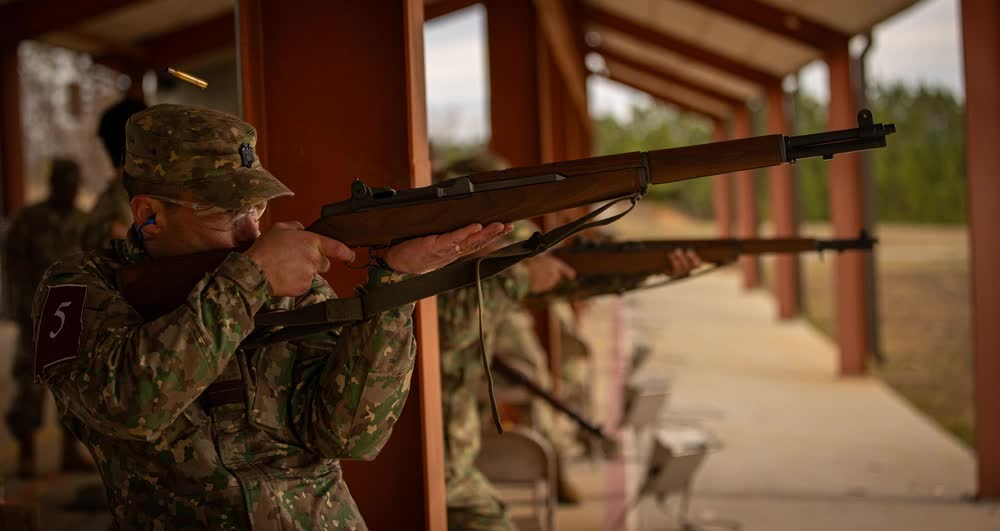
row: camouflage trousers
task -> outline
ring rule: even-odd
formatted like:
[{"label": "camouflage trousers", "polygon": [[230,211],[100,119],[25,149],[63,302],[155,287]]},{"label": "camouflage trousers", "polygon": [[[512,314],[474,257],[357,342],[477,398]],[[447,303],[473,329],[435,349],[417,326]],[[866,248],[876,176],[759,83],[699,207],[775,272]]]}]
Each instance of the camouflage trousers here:
[{"label": "camouflage trousers", "polygon": [[16,439],[22,440],[29,437],[42,426],[46,391],[45,385],[34,384],[34,364],[32,334],[32,324],[30,320],[18,320],[18,342],[12,372],[12,380],[16,389],[15,394],[11,402],[11,408],[7,413],[5,419],[11,433]]},{"label": "camouflage trousers", "polygon": [[457,471],[451,474],[446,483],[446,498],[448,527],[449,531],[512,531],[516,529],[509,517],[505,504],[501,501],[495,489],[481,473],[473,467],[468,469]]}]

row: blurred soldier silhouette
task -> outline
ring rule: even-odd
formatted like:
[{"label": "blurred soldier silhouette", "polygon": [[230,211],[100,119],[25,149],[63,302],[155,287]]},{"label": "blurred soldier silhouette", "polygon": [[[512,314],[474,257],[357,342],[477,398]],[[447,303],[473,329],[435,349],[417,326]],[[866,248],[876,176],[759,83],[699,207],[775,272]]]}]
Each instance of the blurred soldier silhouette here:
[{"label": "blurred soldier silhouette", "polygon": [[[53,160],[50,175],[50,195],[45,201],[23,208],[13,219],[4,250],[4,264],[11,286],[12,313],[18,327],[18,346],[12,373],[16,388],[15,394],[5,418],[9,429],[19,445],[18,478],[30,479],[35,473],[35,434],[42,424],[45,387],[33,383],[33,336],[31,310],[36,289],[49,266],[60,258],[80,252],[81,234],[86,218],[85,214],[75,207],[80,177],[80,169],[76,161],[58,158]],[[81,455],[73,435],[63,427],[62,471],[92,470],[88,460]]]},{"label": "blurred soldier silhouette", "polygon": [[132,220],[132,214],[129,196],[122,183],[122,173],[124,161],[125,137],[125,125],[130,116],[147,108],[141,100],[126,97],[106,110],[102,115],[99,124],[98,133],[114,168],[114,173],[106,187],[98,197],[90,214],[83,232],[82,249],[87,250],[94,250],[102,248],[109,248],[112,239],[124,240]]}]

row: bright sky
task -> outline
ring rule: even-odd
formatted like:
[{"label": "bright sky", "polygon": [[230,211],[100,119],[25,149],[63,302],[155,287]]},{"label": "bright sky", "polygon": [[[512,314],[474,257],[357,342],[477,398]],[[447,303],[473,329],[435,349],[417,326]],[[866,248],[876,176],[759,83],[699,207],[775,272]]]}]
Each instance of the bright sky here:
[{"label": "bright sky", "polygon": [[[478,5],[428,23],[425,29],[425,53],[430,135],[434,139],[444,141],[481,141],[488,135],[488,120],[485,21],[485,10]],[[875,28],[873,45],[867,65],[871,82],[899,80],[911,84],[923,83],[947,88],[964,100],[961,40],[959,17],[959,0],[925,0]],[[649,100],[644,94],[592,76],[589,86],[591,112],[596,115],[612,113],[623,117],[633,102]],[[827,97],[827,72],[824,63],[815,63],[803,69],[801,75],[802,88],[824,101]]]}]

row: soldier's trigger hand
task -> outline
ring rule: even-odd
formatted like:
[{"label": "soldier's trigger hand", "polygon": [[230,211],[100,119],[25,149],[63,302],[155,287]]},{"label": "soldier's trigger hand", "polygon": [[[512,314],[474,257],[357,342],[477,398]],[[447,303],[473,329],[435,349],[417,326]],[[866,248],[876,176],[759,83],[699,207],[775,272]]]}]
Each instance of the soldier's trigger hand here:
[{"label": "soldier's trigger hand", "polygon": [[539,293],[548,291],[552,289],[564,279],[571,279],[575,278],[576,274],[575,270],[563,261],[552,256],[543,254],[532,258],[525,261],[524,264],[529,273],[530,279],[530,289],[531,293]]},{"label": "soldier's trigger hand", "polygon": [[411,239],[390,247],[385,254],[385,260],[389,266],[395,270],[403,273],[420,274],[440,268],[458,259],[474,253],[487,246],[499,237],[510,232],[514,228],[510,224],[492,223],[484,227],[479,224],[472,224],[448,233]]},{"label": "soldier's trigger hand", "polygon": [[305,231],[299,222],[280,222],[273,225],[257,239],[246,252],[246,256],[258,264],[265,274],[274,296],[297,296],[307,292],[315,275],[329,270],[331,258],[351,263],[355,257],[355,252],[339,241],[311,232]]}]

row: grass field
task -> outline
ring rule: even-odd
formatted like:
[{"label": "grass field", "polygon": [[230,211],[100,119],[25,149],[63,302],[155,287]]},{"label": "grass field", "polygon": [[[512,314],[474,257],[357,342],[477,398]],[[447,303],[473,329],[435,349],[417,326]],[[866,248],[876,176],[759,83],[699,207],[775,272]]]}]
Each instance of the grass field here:
[{"label": "grass field", "polygon": [[[964,227],[925,225],[880,224],[877,231],[880,242],[876,251],[877,291],[879,321],[878,332],[883,362],[870,362],[871,369],[916,407],[934,419],[945,429],[971,446],[974,427],[972,396],[972,363],[967,234]],[[650,202],[639,205],[638,210],[615,225],[622,237],[709,237],[716,233],[711,223],[692,219]],[[833,308],[833,256],[806,255],[801,258],[804,317],[827,334],[835,336]],[[802,227],[802,234],[825,237],[831,235],[828,224],[808,224]],[[770,260],[764,259],[765,278],[769,278]],[[762,227],[762,235],[768,235],[768,227]]]}]

